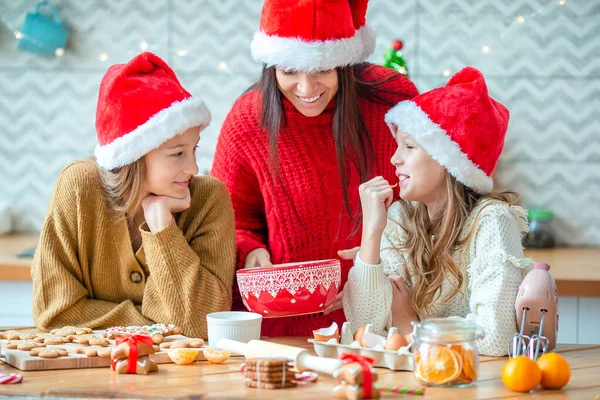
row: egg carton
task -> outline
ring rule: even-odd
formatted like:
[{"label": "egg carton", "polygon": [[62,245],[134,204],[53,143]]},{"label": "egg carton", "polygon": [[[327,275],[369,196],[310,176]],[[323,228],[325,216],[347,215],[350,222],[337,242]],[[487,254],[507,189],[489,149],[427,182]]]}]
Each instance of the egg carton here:
[{"label": "egg carton", "polygon": [[[410,351],[410,345],[401,348],[397,351],[389,350],[385,350],[383,344],[378,344],[371,348],[362,347],[359,341],[354,341],[349,322],[345,322],[342,327],[342,334],[339,341],[335,338],[331,338],[324,342],[309,338],[308,342],[312,343],[315,351],[319,357],[330,358],[339,358],[344,353],[355,354],[368,357],[374,360],[373,366],[386,368],[392,370],[396,370],[413,371],[414,367],[413,355]],[[397,328],[391,328],[388,334],[388,338],[392,335],[397,332]],[[370,332],[372,325],[367,325],[364,332]],[[385,342],[385,338],[381,337]]]}]

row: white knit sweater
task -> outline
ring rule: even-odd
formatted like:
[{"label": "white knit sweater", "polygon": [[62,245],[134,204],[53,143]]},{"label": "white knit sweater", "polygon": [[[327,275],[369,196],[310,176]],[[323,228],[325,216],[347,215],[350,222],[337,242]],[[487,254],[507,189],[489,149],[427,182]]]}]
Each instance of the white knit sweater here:
[{"label": "white knit sweater", "polygon": [[[462,317],[474,321],[483,329],[485,336],[477,342],[479,353],[491,356],[503,356],[507,354],[507,346],[517,329],[515,302],[519,285],[530,270],[532,260],[524,258],[521,237],[528,232],[527,215],[523,208],[492,200],[485,200],[473,209],[467,220],[461,233],[461,239],[466,238],[476,222],[475,232],[470,241],[452,256],[459,266],[464,277],[461,292],[444,304],[440,298],[434,304],[434,317]],[[343,304],[346,317],[351,324],[353,331],[369,323],[373,325],[373,332],[384,335],[391,326],[392,287],[387,275],[395,274],[403,277],[409,290],[414,282],[404,274],[405,255],[396,250],[402,240],[402,230],[397,223],[401,217],[401,205],[396,201],[388,211],[388,221],[381,241],[381,264],[375,265],[365,264],[358,253],[344,289]],[[444,297],[454,289],[449,279],[454,279],[451,275],[443,282],[442,291]]]}]

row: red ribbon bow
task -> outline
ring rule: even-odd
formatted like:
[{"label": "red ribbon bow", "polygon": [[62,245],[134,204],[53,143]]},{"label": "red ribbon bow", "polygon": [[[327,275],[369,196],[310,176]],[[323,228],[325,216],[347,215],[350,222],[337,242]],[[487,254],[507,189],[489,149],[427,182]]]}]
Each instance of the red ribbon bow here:
[{"label": "red ribbon bow", "polygon": [[[140,343],[144,344],[150,347],[153,347],[153,342],[149,336],[141,335],[133,335],[129,336],[121,336],[116,338],[116,345],[120,345],[126,341],[129,347],[128,365],[127,374],[136,374],[136,366],[138,359],[138,347]],[[112,365],[113,371],[115,368],[115,363],[114,359]]]},{"label": "red ribbon bow", "polygon": [[375,360],[369,357],[355,354],[347,353],[341,353],[340,359],[346,363],[359,363],[360,366],[363,373],[363,384],[364,398],[369,400],[372,396],[372,376],[371,367]]}]

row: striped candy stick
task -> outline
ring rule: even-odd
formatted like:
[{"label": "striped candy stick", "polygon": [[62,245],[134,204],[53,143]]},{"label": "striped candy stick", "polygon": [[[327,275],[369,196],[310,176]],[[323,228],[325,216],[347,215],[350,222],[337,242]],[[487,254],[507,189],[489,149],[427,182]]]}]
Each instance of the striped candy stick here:
[{"label": "striped candy stick", "polygon": [[421,387],[401,386],[378,384],[373,384],[373,388],[379,391],[384,392],[400,394],[425,395],[425,388]]},{"label": "striped candy stick", "polygon": [[14,384],[22,382],[23,378],[21,374],[12,373],[8,376],[1,374],[0,375],[0,384]]}]

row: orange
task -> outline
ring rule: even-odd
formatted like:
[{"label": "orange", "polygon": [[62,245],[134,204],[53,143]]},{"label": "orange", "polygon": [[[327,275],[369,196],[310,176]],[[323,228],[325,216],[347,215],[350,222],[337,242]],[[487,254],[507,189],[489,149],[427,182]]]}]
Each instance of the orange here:
[{"label": "orange", "polygon": [[415,369],[415,374],[418,379],[426,383],[442,385],[454,381],[460,376],[462,369],[462,357],[454,349],[443,346],[432,346],[430,349],[420,356]]},{"label": "orange", "polygon": [[540,384],[542,377],[542,373],[538,365],[528,357],[523,355],[509,360],[505,363],[502,372],[502,380],[505,386],[511,390],[517,392],[528,392],[534,389]]},{"label": "orange", "polygon": [[220,350],[209,348],[205,348],[204,351],[204,355],[207,360],[211,363],[214,364],[218,364],[222,363],[226,361],[230,358],[230,352],[228,351]]},{"label": "orange", "polygon": [[542,375],[541,384],[545,389],[560,389],[569,382],[571,374],[570,368],[568,362],[560,355],[556,353],[548,353],[543,355],[538,359],[537,364],[541,370]]},{"label": "orange", "polygon": [[177,348],[168,350],[168,355],[171,360],[176,364],[181,365],[187,365],[193,363],[200,350],[201,349],[181,348]]}]

